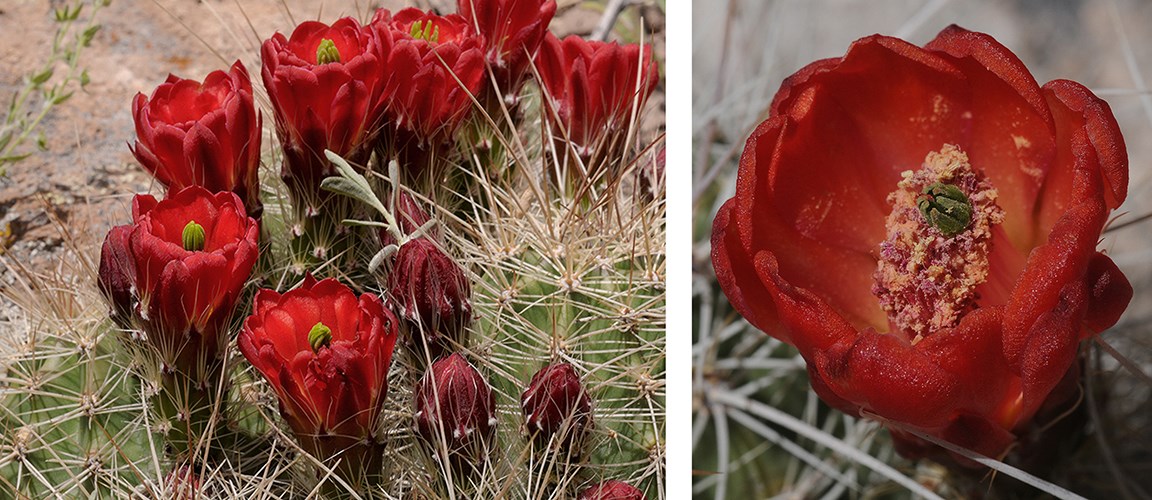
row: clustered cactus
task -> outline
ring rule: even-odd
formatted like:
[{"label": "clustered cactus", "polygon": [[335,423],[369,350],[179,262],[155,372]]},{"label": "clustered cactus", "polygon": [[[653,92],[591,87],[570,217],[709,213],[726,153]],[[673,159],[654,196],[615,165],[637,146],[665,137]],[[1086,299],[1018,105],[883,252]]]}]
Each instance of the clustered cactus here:
[{"label": "clustered cactus", "polygon": [[[0,370],[0,490],[23,496],[286,496],[462,498],[663,498],[664,477],[664,252],[663,154],[658,140],[639,134],[639,118],[660,77],[650,47],[554,38],[546,29],[556,9],[555,1],[459,0],[459,14],[377,10],[366,25],[347,17],[329,25],[310,20],[263,43],[261,72],[278,140],[279,177],[259,176],[262,112],[255,107],[249,73],[240,62],[201,81],[171,77],[152,94],[133,101],[137,137],[131,152],[165,189],[165,197],[135,196],[132,222],[109,231],[98,264],[75,272],[98,281],[66,288],[72,308],[41,308],[32,297],[24,307],[60,321],[40,321]],[[28,297],[63,293],[29,287]],[[94,310],[97,288],[107,306]]]}]

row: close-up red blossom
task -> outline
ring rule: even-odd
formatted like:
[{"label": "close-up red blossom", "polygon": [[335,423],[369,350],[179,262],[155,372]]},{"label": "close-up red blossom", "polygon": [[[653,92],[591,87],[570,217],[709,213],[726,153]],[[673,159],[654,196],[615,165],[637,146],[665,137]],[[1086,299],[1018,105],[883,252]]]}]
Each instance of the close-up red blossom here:
[{"label": "close-up red blossom", "polygon": [[748,140],[741,158],[736,193],[717,214],[712,233],[712,259],[718,281],[731,303],[753,326],[797,348],[807,364],[812,387],[825,402],[847,413],[881,420],[892,432],[899,451],[911,457],[939,453],[915,433],[932,436],[992,457],[1002,457],[1012,444],[1038,424],[1033,419],[1045,405],[1065,404],[1077,396],[1061,380],[1077,380],[1079,344],[1114,325],[1134,293],[1125,276],[1097,245],[1106,222],[1128,193],[1128,161],[1123,138],[1109,105],[1079,83],[1059,79],[1040,86],[1016,56],[990,36],[950,26],[923,47],[879,34],[855,41],[843,57],[816,61],[785,80],[772,102],[768,116]]},{"label": "close-up red blossom", "polygon": [[567,138],[581,155],[589,154],[605,141],[623,134],[632,112],[641,110],[645,101],[654,90],[659,80],[658,69],[649,46],[585,40],[575,35],[560,39],[548,32],[544,38],[535,61],[545,93],[551,101],[562,128],[553,130],[553,136]]},{"label": "close-up red blossom", "polygon": [[484,57],[480,38],[460,14],[439,15],[409,7],[395,13],[382,9],[377,11],[370,25],[391,37],[392,45],[387,61],[388,69],[385,96],[388,118],[395,133],[391,138],[394,147],[402,157],[401,166],[408,169],[420,169],[419,160],[407,159],[422,157],[418,152],[435,147],[450,139],[473,106],[473,97],[478,95],[484,83]]},{"label": "close-up red blossom", "polygon": [[272,290],[260,289],[254,298],[252,314],[245,321],[238,339],[239,350],[264,377],[278,396],[281,414],[305,450],[322,460],[340,461],[338,468],[347,479],[380,474],[385,438],[381,424],[382,410],[388,390],[388,373],[397,336],[397,320],[376,295],[366,292],[358,296],[349,288],[333,278],[318,281],[307,274],[300,286],[282,294]]},{"label": "close-up red blossom", "polygon": [[530,73],[530,64],[542,42],[557,8],[556,0],[457,0],[458,12],[474,29],[482,37],[486,61],[491,69],[502,98],[508,104],[515,104],[522,82]]},{"label": "close-up red blossom", "polygon": [[137,140],[131,149],[137,160],[171,192],[177,192],[188,186],[199,185],[211,191],[232,191],[240,197],[251,216],[259,220],[261,209],[258,173],[260,164],[262,117],[254,107],[252,86],[248,72],[240,61],[236,61],[227,72],[214,70],[201,82],[169,75],[168,79],[153,91],[150,98],[138,92],[132,104]]},{"label": "close-up red blossom", "polygon": [[346,16],[329,25],[314,21],[303,22],[294,29],[290,37],[277,33],[263,43],[261,53],[263,82],[274,112],[277,133],[284,152],[282,177],[296,195],[318,192],[319,181],[335,172],[323,153],[327,148],[354,164],[362,165],[367,162],[372,140],[382,124],[384,103],[382,98],[388,74],[386,70],[390,39]]},{"label": "close-up red blossom", "polygon": [[225,330],[240,292],[247,280],[257,259],[259,230],[257,222],[246,214],[240,198],[231,192],[210,193],[199,185],[183,189],[161,202],[150,195],[136,195],[133,201],[133,224],[112,228],[105,241],[101,257],[99,281],[115,312],[135,319],[121,322],[138,326],[167,362],[175,364],[175,368],[189,372],[220,355],[220,347],[228,341]]}]

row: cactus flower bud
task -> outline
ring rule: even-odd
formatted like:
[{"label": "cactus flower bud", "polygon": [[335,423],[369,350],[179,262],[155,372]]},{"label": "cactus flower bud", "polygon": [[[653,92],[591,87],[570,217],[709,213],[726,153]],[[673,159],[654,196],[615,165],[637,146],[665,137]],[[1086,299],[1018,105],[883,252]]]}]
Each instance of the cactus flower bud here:
[{"label": "cactus flower bud", "polygon": [[[401,191],[396,198],[396,202],[393,212],[401,233],[406,236],[410,235],[431,219],[428,213],[424,211],[416,200],[407,192]],[[399,243],[387,229],[382,229],[379,233],[382,246]],[[440,230],[438,226],[433,226],[426,235],[434,241],[440,241]]]},{"label": "cactus flower bud", "polygon": [[173,468],[165,477],[165,481],[169,494],[166,498],[173,500],[192,500],[203,497],[202,483],[195,467],[187,464],[182,464]]},{"label": "cactus flower bud", "polygon": [[486,445],[492,438],[496,423],[494,395],[489,384],[477,370],[458,352],[434,362],[415,388],[416,422],[419,433],[429,443],[445,442],[450,453],[473,462],[482,458]]},{"label": "cactus flower bud", "polygon": [[592,486],[585,490],[579,495],[578,500],[645,500],[646,498],[643,492],[635,487],[621,481],[615,480],[609,480]]},{"label": "cactus flower bud", "polygon": [[396,254],[394,266],[388,281],[388,305],[402,318],[402,326],[408,330],[407,334],[418,349],[426,343],[433,359],[445,351],[449,340],[463,344],[466,330],[471,321],[472,311],[470,300],[471,284],[461,267],[445,254],[429,238],[417,238],[402,245]]},{"label": "cactus flower bud", "polygon": [[590,399],[572,365],[562,362],[545,367],[533,376],[526,391],[521,395],[521,406],[528,432],[545,440],[567,428],[567,440],[579,440],[584,430],[592,425],[592,416]]}]

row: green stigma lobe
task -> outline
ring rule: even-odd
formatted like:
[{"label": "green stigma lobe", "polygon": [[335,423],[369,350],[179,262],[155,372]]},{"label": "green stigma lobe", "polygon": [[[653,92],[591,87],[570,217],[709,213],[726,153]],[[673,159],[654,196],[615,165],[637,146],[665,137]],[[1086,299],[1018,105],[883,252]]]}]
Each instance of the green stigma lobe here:
[{"label": "green stigma lobe", "polygon": [[309,338],[309,343],[314,353],[319,351],[322,347],[326,347],[330,345],[332,336],[331,329],[321,322],[317,322],[311,329],[308,336]]},{"label": "green stigma lobe", "polygon": [[331,39],[322,39],[317,49],[317,64],[320,65],[341,61],[340,54],[334,43]]},{"label": "green stigma lobe", "polygon": [[438,26],[434,26],[433,22],[430,20],[425,23],[418,21],[414,22],[411,29],[410,34],[414,39],[422,39],[432,43],[437,43],[439,38],[439,30]]},{"label": "green stigma lobe", "polygon": [[182,231],[182,245],[185,250],[190,251],[202,251],[205,245],[206,235],[203,227],[194,221],[189,221]]},{"label": "green stigma lobe", "polygon": [[966,195],[956,186],[937,182],[928,186],[917,200],[917,206],[926,221],[947,237],[955,236],[966,229],[971,222],[972,214],[972,206]]}]

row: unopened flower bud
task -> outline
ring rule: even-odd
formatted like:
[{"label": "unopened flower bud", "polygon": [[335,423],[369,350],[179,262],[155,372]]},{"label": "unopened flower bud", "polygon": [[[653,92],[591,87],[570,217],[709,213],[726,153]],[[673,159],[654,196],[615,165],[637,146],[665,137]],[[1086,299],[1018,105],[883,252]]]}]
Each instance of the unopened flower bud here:
[{"label": "unopened flower bud", "polygon": [[[415,388],[416,422],[419,433],[429,443],[445,443],[449,451],[473,462],[482,458],[483,445],[491,440],[496,424],[494,395],[490,386],[480,373],[458,352],[434,362]],[[438,445],[433,444],[433,449],[439,449]]]},{"label": "unopened flower bud", "polygon": [[401,316],[403,326],[408,329],[408,336],[419,350],[426,342],[433,359],[449,346],[448,339],[463,344],[466,330],[471,321],[472,311],[470,300],[471,285],[463,269],[428,238],[417,238],[402,245],[397,252],[394,265],[388,281],[388,301],[391,308]]},{"label": "unopened flower bud", "polygon": [[175,500],[190,500],[201,497],[201,480],[194,467],[187,464],[181,464],[172,469],[166,476],[165,479],[169,492],[168,498]]},{"label": "unopened flower bud", "polygon": [[526,391],[521,395],[521,406],[528,431],[544,440],[563,430],[567,430],[567,440],[579,439],[583,433],[584,429],[591,426],[592,418],[590,399],[582,384],[573,366],[567,363],[557,363],[544,368],[533,376]]},{"label": "unopened flower bud", "polygon": [[579,495],[578,500],[646,500],[643,492],[635,487],[621,481],[615,480],[609,480],[592,486],[585,490]]},{"label": "unopened flower bud", "polygon": [[[401,191],[397,196],[393,214],[401,234],[408,237],[431,220],[430,216],[408,192]],[[389,230],[383,229],[379,232],[382,246],[399,243]],[[433,241],[440,241],[440,231],[438,226],[432,226],[425,235]]]}]

